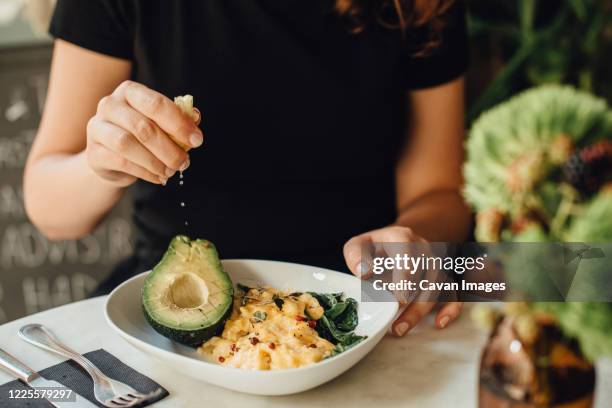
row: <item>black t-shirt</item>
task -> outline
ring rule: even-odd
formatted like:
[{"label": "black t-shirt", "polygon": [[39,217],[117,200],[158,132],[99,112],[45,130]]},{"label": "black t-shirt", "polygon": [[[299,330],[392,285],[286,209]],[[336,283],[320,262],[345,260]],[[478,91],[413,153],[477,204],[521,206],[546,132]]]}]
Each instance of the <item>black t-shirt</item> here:
[{"label": "black t-shirt", "polygon": [[136,259],[116,282],[155,264],[173,235],[182,233],[215,241],[222,257],[263,258],[298,261],[346,270],[342,260],[342,246],[351,236],[392,223],[395,218],[394,164],[405,138],[406,91],[445,83],[463,74],[467,64],[467,46],[463,3],[457,3],[450,11],[440,47],[431,56],[414,58],[411,37],[378,25],[368,25],[364,31],[355,35],[334,12],[331,0],[59,0],[50,28],[52,35],[93,51],[133,61],[132,78],[170,97],[190,93],[201,112],[205,139],[203,147],[190,151],[191,163],[181,187],[177,176],[164,187],[140,181],[133,188],[135,225],[137,230]]}]

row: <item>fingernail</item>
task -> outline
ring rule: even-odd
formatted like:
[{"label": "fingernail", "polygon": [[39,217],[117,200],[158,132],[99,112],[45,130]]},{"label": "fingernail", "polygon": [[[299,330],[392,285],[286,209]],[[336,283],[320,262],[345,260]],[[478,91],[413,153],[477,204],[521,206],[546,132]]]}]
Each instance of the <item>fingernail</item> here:
[{"label": "fingernail", "polygon": [[440,319],[439,324],[440,328],[445,328],[448,324],[450,319],[449,316],[445,316]]},{"label": "fingernail", "polygon": [[164,178],[160,177],[160,181],[162,185],[162,186],[166,186],[167,182],[167,178]]},{"label": "fingernail", "polygon": [[203,136],[199,133],[192,133],[189,138],[191,144],[194,148],[199,146],[202,145],[203,141]]},{"label": "fingernail", "polygon": [[165,173],[168,178],[170,178],[175,174],[175,170],[168,168],[166,168]]},{"label": "fingernail", "polygon": [[184,172],[190,165],[190,161],[189,157],[188,157],[179,170],[180,172]]},{"label": "fingernail", "polygon": [[410,328],[410,324],[406,322],[401,322],[395,326],[395,331],[398,336],[402,336],[405,335]]},{"label": "fingernail", "polygon": [[367,266],[363,263],[365,262],[359,262],[357,265],[356,270],[358,277],[360,277],[364,275],[367,271]]}]

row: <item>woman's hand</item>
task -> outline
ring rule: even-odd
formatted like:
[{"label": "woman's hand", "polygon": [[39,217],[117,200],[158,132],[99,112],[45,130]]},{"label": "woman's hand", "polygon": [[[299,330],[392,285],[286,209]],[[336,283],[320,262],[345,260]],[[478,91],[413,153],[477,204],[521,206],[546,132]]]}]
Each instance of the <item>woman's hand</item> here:
[{"label": "woman's hand", "polygon": [[203,134],[196,124],[186,115],[167,97],[136,82],[125,81],[115,89],[113,93],[101,99],[97,107],[97,112],[87,123],[87,140],[86,155],[88,164],[99,177],[117,187],[125,187],[140,179],[157,184],[163,184],[178,171],[184,171],[189,165],[189,155],[172,140],[174,139],[189,147],[199,147],[203,141]]},{"label": "woman's hand", "polygon": [[[409,228],[400,226],[390,226],[365,233],[352,238],[344,245],[344,255],[347,265],[353,274],[361,278],[368,278],[367,268],[362,260],[362,250],[372,243],[412,243],[427,244],[427,241]],[[420,322],[438,303],[433,301],[414,301],[404,305],[403,311],[392,325],[392,333],[397,336],[403,336]],[[442,304],[436,316],[435,322],[437,327],[442,329],[459,316],[462,308],[462,302],[448,302]]]}]

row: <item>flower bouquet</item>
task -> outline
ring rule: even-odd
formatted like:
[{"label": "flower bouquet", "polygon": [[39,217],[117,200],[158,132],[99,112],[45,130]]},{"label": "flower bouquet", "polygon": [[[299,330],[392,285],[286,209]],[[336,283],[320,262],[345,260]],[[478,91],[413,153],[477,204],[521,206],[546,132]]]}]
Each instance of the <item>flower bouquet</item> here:
[{"label": "flower bouquet", "polygon": [[[465,166],[465,197],[477,212],[475,235],[479,242],[584,243],[612,243],[612,111],[603,100],[566,86],[547,85],[526,91],[485,113],[475,122],[467,142],[467,162]],[[481,362],[481,381],[480,404],[487,407],[502,406],[591,406],[595,375],[592,363],[598,357],[612,354],[612,303],[597,301],[568,302],[572,293],[563,293],[558,302],[508,303],[504,309],[476,308],[475,313],[479,321],[488,323],[493,330]],[[527,282],[526,292],[539,290],[538,269],[542,267],[535,258],[524,252],[508,260],[515,266],[507,269],[515,275],[507,278]],[[580,292],[580,299],[600,299],[610,296],[594,285],[585,287],[578,282],[570,282],[569,289]],[[607,274],[609,283],[609,270],[600,268],[590,274]]]}]

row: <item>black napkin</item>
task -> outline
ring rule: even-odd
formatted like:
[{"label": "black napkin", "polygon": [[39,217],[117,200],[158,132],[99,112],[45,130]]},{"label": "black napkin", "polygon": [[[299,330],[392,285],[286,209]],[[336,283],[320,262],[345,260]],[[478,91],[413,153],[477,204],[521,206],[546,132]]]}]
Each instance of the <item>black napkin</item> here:
[{"label": "black napkin", "polygon": [[[149,378],[131,368],[103,349],[99,349],[83,354],[104,373],[112,378],[125,383],[142,393],[149,393],[161,387],[162,392],[149,401],[138,406],[144,407],[165,398],[169,394],[164,388]],[[66,361],[44,369],[39,372],[44,378],[56,381],[68,387],[81,396],[102,407],[95,399],[93,392],[93,382],[90,376],[79,366],[71,360]],[[29,387],[17,379],[0,386],[0,407],[5,408],[53,408],[52,404],[43,399],[9,399],[9,390],[25,390]]]}]

